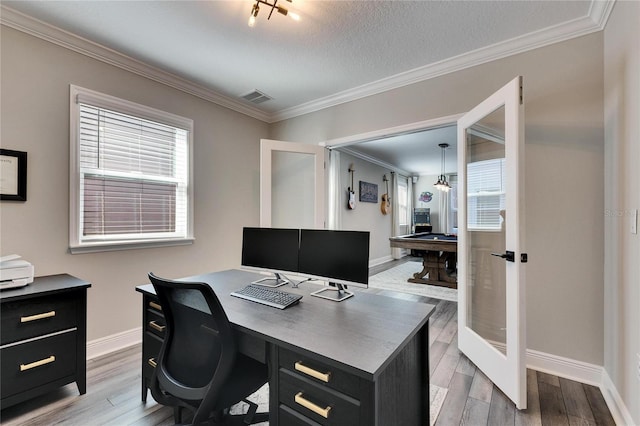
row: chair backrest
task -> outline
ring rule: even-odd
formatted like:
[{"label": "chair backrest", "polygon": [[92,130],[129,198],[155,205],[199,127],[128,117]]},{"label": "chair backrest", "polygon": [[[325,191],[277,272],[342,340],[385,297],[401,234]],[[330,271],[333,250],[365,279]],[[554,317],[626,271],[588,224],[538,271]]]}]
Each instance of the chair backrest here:
[{"label": "chair backrest", "polygon": [[166,323],[165,336],[158,359],[156,370],[157,379],[162,390],[181,400],[202,401],[206,395],[208,400],[215,400],[230,372],[236,359],[237,349],[234,334],[225,312],[212,288],[207,283],[173,281],[160,278],[149,272],[149,277],[161,304]]}]

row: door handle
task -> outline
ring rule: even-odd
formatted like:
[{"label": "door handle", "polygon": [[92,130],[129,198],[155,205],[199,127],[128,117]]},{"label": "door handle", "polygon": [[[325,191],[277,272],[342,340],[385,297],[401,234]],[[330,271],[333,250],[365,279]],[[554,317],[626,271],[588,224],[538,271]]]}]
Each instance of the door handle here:
[{"label": "door handle", "polygon": [[515,262],[515,253],[512,251],[507,251],[504,253],[491,253],[492,256],[494,256],[502,258],[510,262]]}]

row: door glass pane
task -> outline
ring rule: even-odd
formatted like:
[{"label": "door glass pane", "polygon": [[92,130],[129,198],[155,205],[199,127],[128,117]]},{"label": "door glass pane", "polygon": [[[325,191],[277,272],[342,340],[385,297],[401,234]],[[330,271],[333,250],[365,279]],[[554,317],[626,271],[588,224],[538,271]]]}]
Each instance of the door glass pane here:
[{"label": "door glass pane", "polygon": [[506,260],[490,254],[495,253],[505,253],[505,218],[507,214],[505,208],[506,185],[505,178],[505,110],[503,106],[470,127],[467,131],[466,141],[467,145],[467,206],[468,254],[469,264],[467,282],[467,326],[506,355]]},{"label": "door glass pane", "polygon": [[315,196],[315,155],[309,154],[278,151],[272,151],[272,198],[271,202],[272,216],[271,227],[286,228],[314,228]]}]

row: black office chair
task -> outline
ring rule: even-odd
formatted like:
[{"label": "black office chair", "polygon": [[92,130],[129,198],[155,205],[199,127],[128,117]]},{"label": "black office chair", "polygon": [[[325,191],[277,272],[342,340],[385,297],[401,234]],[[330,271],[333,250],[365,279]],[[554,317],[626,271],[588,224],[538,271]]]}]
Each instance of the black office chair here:
[{"label": "black office chair", "polygon": [[182,407],[194,412],[191,424],[228,424],[234,421],[228,413],[228,408],[242,400],[249,404],[249,410],[242,420],[246,424],[268,421],[268,413],[256,413],[258,405],[245,399],[265,384],[268,379],[267,366],[238,352],[235,334],[220,302],[212,288],[205,283],[181,282],[162,279],[149,272],[149,277],[161,304],[166,323],[166,334],[157,361],[150,388],[154,398],[158,403],[174,407],[174,416],[177,423],[182,421]]}]

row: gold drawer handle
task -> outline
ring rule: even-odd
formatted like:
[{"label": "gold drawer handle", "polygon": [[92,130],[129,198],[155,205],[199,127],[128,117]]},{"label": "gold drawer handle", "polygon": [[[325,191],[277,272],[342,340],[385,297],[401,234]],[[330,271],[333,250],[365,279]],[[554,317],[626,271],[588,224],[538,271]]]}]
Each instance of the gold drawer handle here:
[{"label": "gold drawer handle", "polygon": [[157,363],[155,359],[156,358],[149,358],[148,360],[148,364],[154,368],[158,367],[157,366]]},{"label": "gold drawer handle", "polygon": [[162,311],[162,309],[161,305],[155,302],[151,301],[150,300],[149,305],[150,307],[155,309],[159,311]]},{"label": "gold drawer handle", "polygon": [[53,317],[57,314],[54,310],[49,312],[43,313],[29,316],[23,317],[20,318],[20,322],[23,323]]},{"label": "gold drawer handle", "polygon": [[302,392],[298,392],[294,397],[294,401],[298,404],[304,407],[325,418],[328,418],[330,411],[332,407],[328,405],[326,408],[322,408],[319,406],[311,402],[304,398]]},{"label": "gold drawer handle", "polygon": [[160,325],[155,322],[155,320],[149,322],[149,326],[154,329],[160,332],[164,332],[164,330],[166,326]]},{"label": "gold drawer handle", "polygon": [[20,372],[25,371],[33,368],[51,363],[55,361],[55,356],[50,356],[50,357],[37,361],[27,364],[21,364],[20,367]]},{"label": "gold drawer handle", "polygon": [[327,383],[330,381],[331,374],[330,372],[324,373],[320,372],[316,370],[306,366],[299,361],[294,364],[294,369],[310,376]]}]

